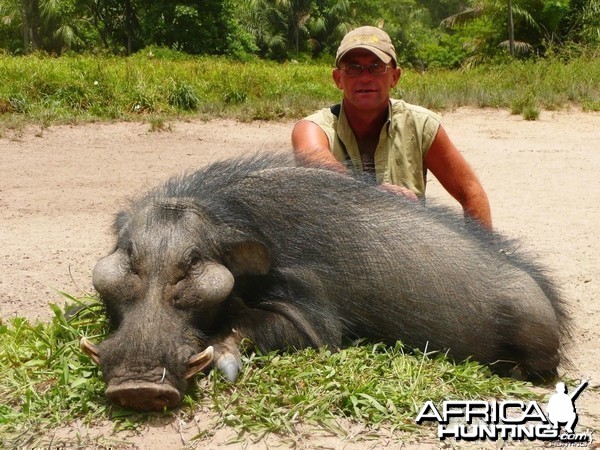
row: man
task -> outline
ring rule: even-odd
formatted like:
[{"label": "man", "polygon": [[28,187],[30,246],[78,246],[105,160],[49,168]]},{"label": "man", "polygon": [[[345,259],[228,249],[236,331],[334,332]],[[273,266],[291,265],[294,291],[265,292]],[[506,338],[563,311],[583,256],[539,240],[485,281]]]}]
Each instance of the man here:
[{"label": "man", "polygon": [[440,124],[440,117],[429,110],[389,98],[389,92],[399,81],[401,74],[394,48],[388,34],[376,27],[364,26],[351,31],[343,39],[336,54],[336,66],[332,74],[335,83],[343,92],[343,100],[341,104],[320,111],[298,122],[292,131],[292,144],[297,159],[306,165],[317,164],[345,173],[349,164],[356,174],[373,178],[383,189],[416,198],[425,196],[426,174],[429,169],[443,186],[462,205],[464,212],[488,228],[492,228],[491,212],[486,194],[472,169],[453,144]]}]

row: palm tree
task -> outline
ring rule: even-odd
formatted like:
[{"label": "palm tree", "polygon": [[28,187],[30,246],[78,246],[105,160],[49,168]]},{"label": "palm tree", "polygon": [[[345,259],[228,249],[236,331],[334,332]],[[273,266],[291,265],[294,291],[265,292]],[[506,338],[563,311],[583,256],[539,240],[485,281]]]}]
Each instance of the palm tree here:
[{"label": "palm tree", "polygon": [[10,31],[10,33],[16,35],[18,30],[22,30],[20,32],[23,39],[25,34],[22,24],[22,14],[23,12],[21,2],[20,0],[3,0],[0,4],[0,22],[3,28]]},{"label": "palm tree", "polygon": [[275,3],[280,11],[284,11],[284,14],[288,16],[287,22],[288,26],[287,34],[290,42],[294,46],[296,55],[298,55],[300,48],[300,39],[302,35],[306,35],[307,33],[306,23],[310,16],[312,1],[310,0],[275,0]]},{"label": "palm tree", "polygon": [[72,17],[64,16],[63,11],[64,3],[57,0],[3,0],[0,4],[0,19],[6,25],[21,29],[23,49],[25,53],[42,49],[48,50],[66,48],[70,48],[76,38]]},{"label": "palm tree", "polygon": [[514,15],[518,16],[535,29],[539,29],[539,26],[529,12],[519,6],[514,4],[512,0],[475,0],[474,5],[462,11],[446,18],[441,22],[441,26],[450,29],[462,26],[480,17],[488,17],[493,23],[508,21],[508,39],[499,43],[500,47],[508,48],[510,54],[513,58],[516,53],[527,53],[533,49],[532,45],[526,42],[516,41],[514,35]]},{"label": "palm tree", "polygon": [[40,9],[39,0],[22,0],[23,14],[23,29],[24,45],[25,49],[31,47],[31,50],[36,51],[41,47],[40,32]]},{"label": "palm tree", "polygon": [[254,36],[258,46],[269,56],[279,59],[287,57],[290,49],[294,49],[296,55],[301,51],[302,37],[308,36],[307,23],[311,13],[312,0],[246,0],[241,3],[241,12],[245,18],[241,21],[247,32]]},{"label": "palm tree", "polygon": [[589,0],[582,9],[581,14],[581,30],[580,35],[584,42],[591,44],[600,44],[600,0]]},{"label": "palm tree", "polygon": [[350,0],[326,0],[317,3],[318,7],[317,11],[313,13],[307,22],[308,38],[308,45],[314,53],[320,53],[329,51],[334,53],[344,35],[356,26],[353,17],[354,13]]}]

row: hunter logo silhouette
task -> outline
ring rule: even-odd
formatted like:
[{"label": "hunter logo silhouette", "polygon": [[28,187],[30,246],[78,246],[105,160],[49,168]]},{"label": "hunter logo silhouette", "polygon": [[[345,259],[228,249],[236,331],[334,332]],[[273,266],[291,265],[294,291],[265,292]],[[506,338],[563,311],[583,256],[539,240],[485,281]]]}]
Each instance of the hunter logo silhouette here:
[{"label": "hunter logo silhouette", "polygon": [[574,433],[574,428],[578,419],[575,406],[575,400],[588,384],[588,380],[584,380],[577,388],[574,393],[570,395],[567,393],[567,389],[564,383],[560,382],[556,384],[556,393],[551,396],[547,408],[548,417],[554,428],[558,429],[561,423],[566,424],[565,431],[570,434]]}]

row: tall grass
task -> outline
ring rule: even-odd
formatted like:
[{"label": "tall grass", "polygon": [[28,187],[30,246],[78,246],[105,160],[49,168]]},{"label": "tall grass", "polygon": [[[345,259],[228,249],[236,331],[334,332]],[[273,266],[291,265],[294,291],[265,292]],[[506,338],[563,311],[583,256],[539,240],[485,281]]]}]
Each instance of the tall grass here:
[{"label": "tall grass", "polygon": [[[489,370],[473,362],[453,364],[442,355],[407,354],[399,343],[393,349],[382,345],[360,345],[337,352],[310,349],[292,354],[251,355],[244,360],[244,368],[235,384],[226,383],[216,371],[199,379],[177,410],[157,415],[164,416],[176,415],[181,420],[192,422],[195,412],[210,409],[216,417],[216,426],[230,426],[239,433],[248,432],[256,436],[271,432],[295,435],[299,426],[319,426],[334,430],[340,419],[362,424],[375,436],[379,428],[411,432],[423,431],[413,423],[418,410],[428,399],[438,403],[446,399],[533,398],[527,384],[490,375]],[[0,448],[35,447],[47,446],[53,429],[76,421],[92,425],[103,420],[112,420],[116,427],[135,428],[156,414],[138,414],[109,404],[103,394],[104,386],[99,370],[78,348],[78,342],[83,335],[98,343],[107,335],[107,326],[100,303],[95,298],[77,299],[68,297],[80,306],[71,314],[53,305],[54,317],[50,323],[32,323],[22,318],[16,318],[0,326]]]},{"label": "tall grass", "polygon": [[140,55],[130,58],[92,57],[79,56],[54,59],[35,55],[26,57],[0,57],[0,114],[17,114],[27,120],[52,122],[65,122],[104,119],[134,119],[139,115],[156,114],[169,116],[191,114],[205,118],[220,117],[234,117],[244,120],[298,117],[326,103],[335,96],[335,89],[329,82],[329,68],[264,62],[258,63],[241,63],[219,58],[192,58],[180,60],[161,60]]},{"label": "tall grass", "polygon": [[515,61],[510,63],[494,65],[484,65],[461,71],[441,71],[422,75],[409,71],[397,89],[401,97],[410,102],[419,104],[434,109],[444,109],[465,106],[507,108],[517,113],[522,113],[516,105],[536,106],[542,109],[553,110],[571,106],[577,106],[584,110],[600,111],[600,59],[588,59],[580,58],[565,62],[558,59],[531,61]]},{"label": "tall grass", "polygon": [[[255,120],[295,119],[339,101],[340,93],[331,80],[331,68],[322,64],[281,64],[263,61],[239,62],[217,57],[178,57],[158,58],[153,52],[145,51],[128,58],[100,56],[74,56],[55,58],[39,55],[18,57],[0,56],[0,120],[46,124],[114,119],[135,120],[149,115],[166,117],[191,116],[203,118],[228,117],[246,121]],[[559,59],[525,61],[483,66],[461,71],[442,70],[422,73],[407,70],[391,95],[436,110],[440,110],[464,106],[508,108],[519,114],[526,108],[555,109],[575,105],[585,110],[600,110],[600,59],[580,57],[565,62]]]}]

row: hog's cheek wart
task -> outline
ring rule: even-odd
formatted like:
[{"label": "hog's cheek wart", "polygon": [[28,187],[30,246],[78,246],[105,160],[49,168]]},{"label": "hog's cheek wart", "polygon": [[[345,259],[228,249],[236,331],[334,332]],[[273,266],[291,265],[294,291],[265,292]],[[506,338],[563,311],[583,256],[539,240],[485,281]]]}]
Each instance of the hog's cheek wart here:
[{"label": "hog's cheek wart", "polygon": [[225,300],[230,294],[233,289],[235,280],[233,275],[225,266],[218,264],[212,263],[206,265],[201,273],[196,276],[196,287],[198,294],[202,301],[210,303],[217,303]]},{"label": "hog's cheek wart", "polygon": [[110,257],[105,257],[96,264],[93,270],[93,284],[96,290],[101,294],[106,291],[111,289],[111,288],[119,276],[119,270]]},{"label": "hog's cheek wart", "polygon": [[122,300],[131,297],[131,295],[136,289],[139,283],[139,277],[131,271],[127,260],[121,252],[117,251],[116,252],[100,260],[95,266],[93,270],[92,280],[95,290],[103,297],[109,297]]}]

